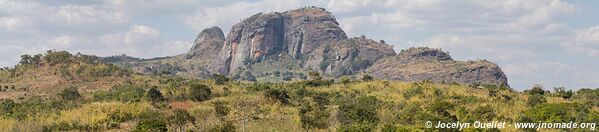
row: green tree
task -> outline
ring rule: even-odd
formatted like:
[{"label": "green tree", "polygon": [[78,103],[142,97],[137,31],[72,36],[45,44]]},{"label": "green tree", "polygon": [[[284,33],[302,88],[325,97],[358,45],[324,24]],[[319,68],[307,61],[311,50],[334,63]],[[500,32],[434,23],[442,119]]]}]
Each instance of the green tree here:
[{"label": "green tree", "polygon": [[81,96],[79,92],[78,93],[78,88],[76,87],[68,87],[64,89],[63,89],[61,93],[59,93],[59,95],[63,100],[68,101],[75,101],[79,100]]},{"label": "green tree", "polygon": [[8,99],[0,99],[0,117],[3,114],[12,114],[13,112],[13,108],[16,107],[17,104],[12,100]]},{"label": "green tree", "polygon": [[323,105],[317,102],[310,99],[305,99],[307,100],[303,100],[299,108],[299,112],[300,118],[302,125],[303,128],[308,131],[312,128],[320,128],[318,129],[326,128],[328,125],[328,117],[330,116],[329,112],[326,111],[326,107]]},{"label": "green tree", "polygon": [[227,77],[221,74],[213,74],[212,77],[217,85],[221,85],[225,84],[225,83],[230,81],[231,80]]},{"label": "green tree", "polygon": [[527,105],[532,106],[530,107],[545,103],[546,102],[547,102],[546,98],[542,95],[538,94],[532,94],[534,95],[529,95],[527,103]]},{"label": "green tree", "polygon": [[362,78],[363,81],[372,81],[374,78],[372,76],[365,74]]},{"label": "green tree", "polygon": [[216,101],[212,103],[215,111],[216,113],[219,117],[223,117],[222,119],[227,116],[230,111],[230,108],[226,106],[228,104],[225,102],[220,101]]},{"label": "green tree", "polygon": [[278,101],[284,104],[288,104],[289,102],[289,98],[290,98],[287,92],[287,91],[282,90],[278,89],[268,89],[267,91],[266,89],[265,96],[270,99]]},{"label": "green tree", "polygon": [[375,126],[379,121],[377,110],[380,108],[380,101],[374,96],[360,96],[355,100],[349,97],[343,101],[339,106],[340,118],[341,123],[345,125],[349,125],[357,123],[358,124],[363,124],[367,126]]},{"label": "green tree", "polygon": [[184,131],[185,129],[185,125],[188,123],[195,123],[196,119],[192,116],[185,110],[180,109],[176,109],[172,112],[175,114],[168,119],[170,119],[170,123],[176,126],[177,126],[178,130],[180,131]]},{"label": "green tree", "polygon": [[31,64],[31,59],[32,57],[30,55],[26,54],[22,55],[21,54],[21,59],[19,63],[19,64],[23,65],[27,65]]},{"label": "green tree", "polygon": [[532,89],[527,92],[530,94],[535,94],[544,95],[545,93],[544,89],[543,91],[543,86],[538,84],[535,84]]},{"label": "green tree", "polygon": [[347,84],[351,82],[351,79],[348,77],[345,76],[340,78],[340,82],[343,84]]},{"label": "green tree", "polygon": [[190,87],[190,95],[192,99],[192,100],[197,101],[204,101],[209,99],[212,93],[210,88],[206,85],[202,84],[192,84]]},{"label": "green tree", "polygon": [[150,101],[155,102],[163,101],[164,99],[163,95],[162,94],[158,89],[156,86],[154,86],[150,89],[149,89],[146,95],[146,96]]},{"label": "green tree", "polygon": [[156,119],[144,119],[143,121],[142,119],[134,129],[133,132],[164,132],[168,131],[166,123],[164,121]]}]

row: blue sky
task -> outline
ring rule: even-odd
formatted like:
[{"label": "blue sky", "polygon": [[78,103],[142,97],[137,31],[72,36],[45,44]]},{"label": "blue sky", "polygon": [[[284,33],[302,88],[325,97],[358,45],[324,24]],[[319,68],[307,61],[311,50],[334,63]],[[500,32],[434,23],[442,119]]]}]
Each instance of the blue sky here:
[{"label": "blue sky", "polygon": [[12,66],[17,63],[20,55],[40,53],[50,49],[65,50],[103,56],[126,54],[132,56],[146,58],[174,55],[185,52],[190,48],[195,37],[202,29],[217,25],[227,32],[233,24],[255,13],[264,12],[283,11],[308,6],[324,7],[333,13],[349,36],[365,35],[370,38],[377,40],[383,39],[397,50],[414,46],[426,46],[438,48],[448,51],[456,60],[469,60],[486,59],[499,64],[507,75],[509,84],[516,89],[528,89],[535,84],[542,84],[547,89],[562,86],[572,89],[588,87],[599,88],[599,16],[599,1],[577,0],[505,0],[497,1],[469,0],[457,1],[435,0],[259,0],[245,1],[223,0],[171,0],[167,1],[149,0],[116,0],[94,1],[59,0],[48,1],[40,0],[0,0],[0,66]]}]

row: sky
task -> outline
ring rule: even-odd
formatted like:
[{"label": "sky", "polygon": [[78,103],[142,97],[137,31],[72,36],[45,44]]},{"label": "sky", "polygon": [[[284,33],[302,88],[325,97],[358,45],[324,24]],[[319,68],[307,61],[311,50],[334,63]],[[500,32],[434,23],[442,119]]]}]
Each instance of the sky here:
[{"label": "sky", "polygon": [[599,1],[585,0],[405,0],[252,0],[248,1],[220,0],[97,0],[90,1],[71,0],[0,0],[0,67],[13,67],[19,60],[20,55],[42,53],[51,49],[103,56],[119,55],[124,54],[135,57],[148,58],[177,55],[189,51],[197,34],[203,29],[218,25],[226,34],[232,25],[253,14],[263,12],[279,12],[309,6],[316,6],[325,8],[334,14],[343,29],[350,37],[364,35],[375,40],[383,40],[393,45],[396,51],[407,48],[424,46],[438,48],[448,51],[455,60],[479,60],[484,59],[497,63],[507,75],[509,84],[516,90],[530,89],[534,84],[542,84],[548,91],[555,87],[565,87],[569,89],[592,88],[599,88]]}]

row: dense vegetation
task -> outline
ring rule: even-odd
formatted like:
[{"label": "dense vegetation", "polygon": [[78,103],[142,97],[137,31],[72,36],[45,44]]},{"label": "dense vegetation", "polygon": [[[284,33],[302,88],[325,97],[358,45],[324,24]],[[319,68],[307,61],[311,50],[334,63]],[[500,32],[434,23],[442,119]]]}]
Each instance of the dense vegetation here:
[{"label": "dense vegetation", "polygon": [[[0,78],[8,82],[1,86],[0,91],[21,86],[14,78],[23,78],[29,75],[27,70],[43,67],[69,67],[64,73],[75,73],[71,82],[83,85],[71,85],[63,82],[64,87],[52,87],[56,93],[45,95],[30,94],[28,98],[6,98],[0,100],[0,131],[66,131],[71,130],[92,131],[113,130],[136,131],[302,131],[326,130],[331,131],[400,131],[413,130],[436,131],[425,127],[425,121],[462,122],[485,121],[528,122],[599,122],[599,89],[582,89],[575,91],[567,91],[561,87],[549,92],[539,85],[523,92],[514,91],[504,86],[484,85],[466,85],[453,83],[407,82],[375,80],[366,74],[360,79],[341,78],[337,80],[323,80],[318,73],[310,73],[310,80],[281,83],[261,83],[233,81],[221,75],[214,75],[212,79],[202,80],[171,76],[149,76],[132,74],[120,68],[86,59],[81,55],[72,55],[60,52],[48,52],[47,55],[29,57],[15,68],[3,68],[0,72]],[[106,89],[89,90],[83,87],[94,87],[99,84],[85,82],[103,81],[108,78],[115,82],[101,85],[111,85]],[[49,55],[56,56],[63,59],[39,59]],[[442,131],[457,131],[457,129],[443,129]],[[508,128],[504,131],[517,131],[512,128]],[[481,130],[468,129],[475,132]]]}]

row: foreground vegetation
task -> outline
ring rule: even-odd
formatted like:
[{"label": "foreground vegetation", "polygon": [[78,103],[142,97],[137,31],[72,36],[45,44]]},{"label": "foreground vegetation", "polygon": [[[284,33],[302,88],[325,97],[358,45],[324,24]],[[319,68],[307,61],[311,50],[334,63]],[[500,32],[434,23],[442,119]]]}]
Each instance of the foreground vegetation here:
[{"label": "foreground vegetation", "polygon": [[[202,80],[172,76],[150,76],[133,74],[128,71],[110,65],[92,61],[87,62],[79,61],[80,57],[65,55],[64,59],[34,61],[34,65],[24,62],[15,68],[3,68],[0,73],[1,94],[12,92],[11,87],[24,88],[32,70],[43,68],[56,69],[67,67],[64,73],[71,76],[63,76],[59,73],[53,78],[61,78],[66,82],[37,89],[56,91],[38,95],[31,93],[38,92],[32,88],[27,98],[19,97],[0,99],[0,131],[103,131],[107,130],[124,131],[407,131],[411,130],[424,131],[437,131],[424,125],[426,121],[459,122],[489,121],[524,122],[599,122],[599,89],[583,89],[576,91],[567,91],[563,88],[547,91],[540,85],[523,92],[518,92],[502,86],[448,83],[412,82],[374,80],[368,76],[356,79],[346,77],[335,80],[324,80],[316,73],[310,73],[310,80],[282,83],[264,83],[233,81],[221,75],[214,75],[210,80]],[[497,129],[483,129],[477,130],[472,128],[464,131],[493,131]],[[528,131],[508,128],[502,131]],[[439,131],[458,131],[458,129],[439,129]],[[89,82],[103,82],[107,80],[115,83],[87,83]],[[104,89],[97,87],[109,87]]]}]

